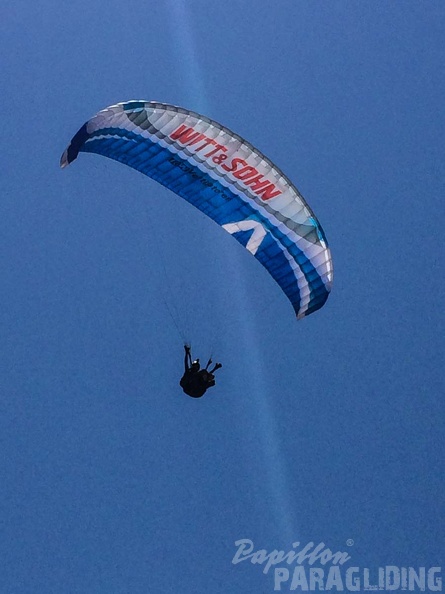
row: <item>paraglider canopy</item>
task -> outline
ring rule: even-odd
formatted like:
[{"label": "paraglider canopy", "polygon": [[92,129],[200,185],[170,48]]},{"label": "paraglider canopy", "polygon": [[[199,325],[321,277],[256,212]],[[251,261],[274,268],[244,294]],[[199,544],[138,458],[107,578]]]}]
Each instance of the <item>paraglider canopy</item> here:
[{"label": "paraglider canopy", "polygon": [[79,152],[93,152],[115,159],[149,176],[172,190],[207,215],[235,238],[265,267],[291,301],[298,318],[302,318],[323,307],[331,289],[333,278],[332,260],[325,234],[315,215],[291,181],[266,157],[249,143],[228,129],[204,116],[179,107],[155,102],[132,101],[111,106],[101,111],[79,129],[60,159],[63,168],[77,158]]}]

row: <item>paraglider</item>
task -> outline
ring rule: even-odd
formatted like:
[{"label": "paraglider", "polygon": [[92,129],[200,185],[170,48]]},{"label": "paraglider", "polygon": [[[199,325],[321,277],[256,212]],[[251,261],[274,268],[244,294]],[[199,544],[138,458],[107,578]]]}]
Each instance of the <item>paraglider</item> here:
[{"label": "paraglider", "polygon": [[[325,234],[317,218],[295,186],[269,159],[245,140],[227,128],[203,115],[175,106],[156,102],[131,101],[110,106],[99,112],[79,129],[62,155],[60,165],[64,168],[76,159],[80,151],[96,153],[121,162],[145,174],[173,191],[208,216],[246,248],[267,269],[290,301],[299,320],[321,308],[327,300],[333,281],[333,268],[331,255]],[[189,347],[185,347],[185,369],[180,384],[186,394],[197,399],[215,384],[214,372],[220,364],[209,370],[211,360],[204,369],[200,369],[199,360],[192,362]]]},{"label": "paraglider", "polygon": [[147,175],[173,191],[207,215],[235,238],[265,267],[291,301],[298,319],[305,317],[322,307],[327,300],[333,281],[332,259],[324,231],[311,209],[291,181],[266,157],[241,137],[209,118],[179,107],[155,102],[131,101],[108,107],[97,114],[80,128],[63,154],[60,167],[65,167],[77,158],[79,152],[97,153],[121,162]]},{"label": "paraglider", "polygon": [[184,374],[180,381],[180,385],[185,393],[192,398],[201,398],[209,388],[215,386],[215,379],[214,372],[223,366],[219,363],[216,363],[213,368],[209,370],[212,361],[210,358],[205,368],[201,370],[199,359],[192,361],[191,353],[191,349],[189,345],[184,345],[185,354],[184,363]]}]

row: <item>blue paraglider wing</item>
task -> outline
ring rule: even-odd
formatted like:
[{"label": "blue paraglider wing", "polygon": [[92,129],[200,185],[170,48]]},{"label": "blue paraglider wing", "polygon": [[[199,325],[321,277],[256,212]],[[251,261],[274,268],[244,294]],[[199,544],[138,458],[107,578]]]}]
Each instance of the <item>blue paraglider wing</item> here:
[{"label": "blue paraglider wing", "polygon": [[202,115],[174,106],[153,102],[131,101],[109,107],[99,112],[79,130],[61,157],[61,167],[65,167],[77,157],[79,152],[97,153],[121,162],[147,175],[178,194],[212,219],[236,239],[261,262],[280,286],[291,302],[299,319],[320,308],[325,303],[331,288],[333,277],[332,259],[324,232],[312,211],[296,188],[273,163],[246,141],[226,128]]}]

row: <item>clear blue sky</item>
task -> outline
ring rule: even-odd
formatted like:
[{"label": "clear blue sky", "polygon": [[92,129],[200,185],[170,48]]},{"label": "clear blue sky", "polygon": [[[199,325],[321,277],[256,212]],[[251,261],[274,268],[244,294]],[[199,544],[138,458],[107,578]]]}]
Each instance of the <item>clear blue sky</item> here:
[{"label": "clear blue sky", "polygon": [[[251,538],[257,548],[289,550],[292,542],[324,542],[333,550],[348,550],[355,566],[444,566],[444,313],[443,237],[444,215],[444,6],[443,2],[319,1],[280,0],[276,2],[185,0],[146,2],[30,0],[0,7],[1,118],[0,290],[0,584],[2,594],[272,593],[273,579],[251,564],[232,565],[236,539]],[[291,305],[266,271],[227,234],[171,192],[128,168],[94,155],[83,155],[66,171],[59,170],[59,157],[79,125],[105,106],[133,98],[173,103],[204,113],[244,136],[272,159],[295,182],[319,218],[330,242],[334,263],[334,290],[324,309],[297,323]],[[195,355],[205,359],[210,352],[224,363],[215,388],[203,400],[188,399],[177,386],[182,367],[182,332],[192,343]]]}]

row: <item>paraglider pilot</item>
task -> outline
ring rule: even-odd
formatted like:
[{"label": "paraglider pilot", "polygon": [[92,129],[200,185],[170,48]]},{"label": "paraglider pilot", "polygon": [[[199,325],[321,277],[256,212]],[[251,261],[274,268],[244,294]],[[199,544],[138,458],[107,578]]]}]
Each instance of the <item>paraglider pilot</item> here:
[{"label": "paraglider pilot", "polygon": [[199,358],[192,362],[190,346],[184,345],[185,354],[184,363],[184,374],[180,381],[180,385],[185,393],[192,398],[199,398],[203,396],[207,389],[215,385],[215,381],[214,372],[223,366],[219,363],[216,363],[212,369],[208,370],[213,361],[210,358],[204,370],[200,368]]}]

